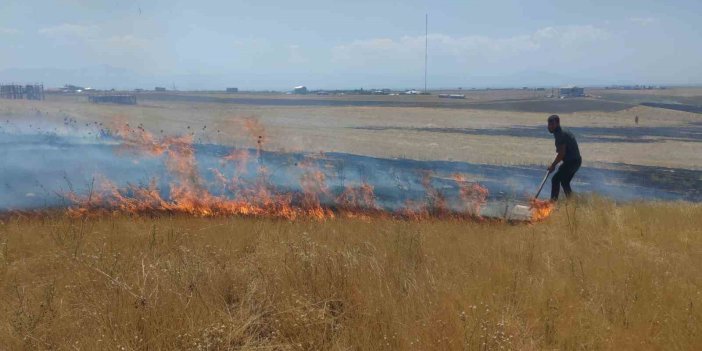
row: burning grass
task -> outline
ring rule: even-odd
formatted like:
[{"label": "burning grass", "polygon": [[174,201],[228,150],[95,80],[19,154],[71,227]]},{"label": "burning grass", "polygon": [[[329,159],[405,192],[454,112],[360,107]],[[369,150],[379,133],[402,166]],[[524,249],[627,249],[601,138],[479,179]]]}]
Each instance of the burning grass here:
[{"label": "burning grass", "polygon": [[698,349],[702,343],[702,236],[702,206],[689,204],[643,203],[616,205],[597,198],[561,204],[547,220],[530,225],[511,225],[503,223],[430,220],[417,221],[337,219],[325,221],[177,216],[137,217],[116,216],[75,218],[61,213],[34,218],[12,217],[0,223],[0,345],[8,349],[202,349],[213,350],[236,349],[359,349],[436,350],[491,349]]},{"label": "burning grass", "polygon": [[530,209],[532,213],[532,221],[538,221],[543,220],[549,217],[555,208],[555,204],[549,201],[545,201],[536,199],[532,199],[530,202]]},{"label": "burning grass", "polygon": [[[329,164],[320,164],[318,158],[324,159],[324,155],[308,155],[303,161],[294,163],[300,174],[297,180],[300,191],[283,190],[271,183],[269,171],[263,161],[265,138],[265,128],[254,118],[242,119],[241,124],[256,145],[255,160],[251,160],[251,153],[245,149],[233,149],[218,159],[219,166],[208,169],[214,176],[214,184],[206,180],[198,166],[192,135],[156,137],[140,125],[133,129],[128,123],[119,124],[109,133],[119,141],[118,153],[125,154],[132,152],[143,155],[163,158],[166,174],[162,175],[170,179],[167,189],[160,188],[156,177],[147,185],[129,184],[121,187],[104,175],[98,175],[97,182],[93,181],[86,193],[68,192],[63,196],[71,203],[67,211],[74,217],[98,216],[110,213],[138,216],[150,216],[161,213],[180,214],[204,217],[223,216],[243,216],[281,218],[291,220],[302,218],[324,219],[337,217],[392,218],[425,219],[430,217],[441,218],[481,219],[481,208],[486,202],[488,190],[475,182],[470,182],[462,174],[455,174],[452,178],[458,188],[460,199],[458,206],[450,207],[444,193],[434,188],[431,181],[432,172],[422,170],[422,185],[426,193],[425,200],[408,204],[403,208],[383,208],[377,204],[373,185],[363,182],[354,186],[348,185],[339,193],[333,193],[327,185],[328,173],[322,168],[334,166]],[[254,177],[247,177],[247,172],[255,172]],[[213,193],[213,188],[219,189],[219,193]],[[288,173],[285,178],[293,178]]]}]

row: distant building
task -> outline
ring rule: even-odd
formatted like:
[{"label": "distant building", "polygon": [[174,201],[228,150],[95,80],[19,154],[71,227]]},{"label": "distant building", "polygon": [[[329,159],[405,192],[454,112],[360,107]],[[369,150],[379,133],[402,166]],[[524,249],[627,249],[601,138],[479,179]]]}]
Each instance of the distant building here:
[{"label": "distant building", "polygon": [[44,88],[43,84],[39,85],[35,84],[31,85],[26,85],[25,88],[25,95],[27,99],[32,100],[44,100],[45,96],[44,95]]},{"label": "distant building", "polygon": [[63,88],[60,88],[61,92],[66,93],[79,93],[86,89],[83,87],[69,84],[65,84]]},{"label": "distant building", "polygon": [[166,90],[166,88],[164,87],[156,87],[155,86],[154,91],[161,92],[165,92]]},{"label": "distant building", "polygon": [[137,105],[137,100],[135,95],[123,94],[118,95],[93,95],[89,96],[89,101],[92,103],[102,104],[105,103],[116,104],[133,105]]},{"label": "distant building", "polygon": [[462,99],[465,99],[465,94],[439,94],[438,97],[441,98]]},{"label": "distant building", "polygon": [[646,90],[661,89],[665,89],[665,87],[664,86],[642,85],[611,85],[613,86],[608,86],[604,88],[607,89],[628,90]]},{"label": "distant building", "polygon": [[561,97],[581,97],[585,96],[584,92],[584,88],[573,86],[567,86],[569,87],[564,87],[560,88],[559,92]]},{"label": "distant building", "polygon": [[295,88],[294,86],[293,93],[296,94],[307,94],[308,92],[308,90],[306,86],[296,86]]},{"label": "distant building", "polygon": [[229,93],[236,93],[240,90],[238,88],[234,87],[228,87],[227,89],[226,87],[226,92]]},{"label": "distant building", "polygon": [[29,84],[25,85],[11,84],[7,85],[3,84],[0,87],[0,98],[9,99],[17,99],[40,100],[44,100],[44,88],[43,84]]}]

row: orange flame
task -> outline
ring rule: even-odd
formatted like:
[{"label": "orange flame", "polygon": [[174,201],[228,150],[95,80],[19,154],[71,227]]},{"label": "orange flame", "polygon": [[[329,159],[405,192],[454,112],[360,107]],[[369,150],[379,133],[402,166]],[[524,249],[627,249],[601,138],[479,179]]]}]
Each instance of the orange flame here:
[{"label": "orange flame", "polygon": [[427,200],[426,209],[429,213],[437,216],[438,217],[445,217],[449,215],[450,211],[449,211],[445,196],[431,184],[431,179],[433,172],[424,170],[426,171],[422,171],[422,185],[425,189]]},{"label": "orange flame", "polygon": [[551,214],[555,206],[552,202],[535,199],[532,199],[530,203],[531,210],[532,214],[531,221],[540,221],[548,218]]},{"label": "orange flame", "polygon": [[[166,168],[172,180],[166,197],[158,187],[156,178],[145,186],[130,185],[121,189],[106,178],[98,178],[97,184],[88,196],[79,196],[72,192],[66,197],[76,205],[69,207],[69,213],[76,216],[87,216],[114,213],[124,213],[134,215],[153,215],[159,213],[183,214],[206,217],[213,216],[240,216],[273,217],[293,220],[298,218],[329,219],[339,216],[358,218],[398,217],[419,220],[431,218],[455,218],[480,219],[480,208],[485,205],[488,194],[487,189],[459,174],[451,176],[458,186],[460,194],[460,212],[452,210],[445,195],[431,183],[432,172],[422,172],[422,184],[426,193],[426,202],[406,202],[405,207],[393,212],[384,210],[377,205],[373,186],[364,182],[356,186],[348,186],[339,196],[333,196],[327,186],[327,175],[319,167],[323,154],[311,156],[297,164],[302,173],[299,179],[301,193],[281,193],[271,185],[267,168],[260,161],[255,180],[245,180],[242,176],[247,170],[250,154],[247,150],[234,150],[219,160],[221,165],[234,164],[233,174],[226,174],[224,169],[211,168],[218,189],[232,197],[212,194],[197,167],[192,135],[156,137],[141,126],[134,128],[126,123],[114,128],[114,134],[123,141],[119,151],[134,151],[153,156],[163,157]],[[243,126],[257,142],[257,156],[261,157],[262,148],[265,141],[265,130],[258,120],[250,118],[243,121]],[[535,218],[546,218],[553,207],[537,204]],[[320,164],[325,168],[333,167],[329,162]]]},{"label": "orange flame", "polygon": [[472,183],[468,181],[464,175],[458,174],[454,174],[452,177],[459,187],[460,194],[463,204],[470,213],[476,216],[480,216],[480,209],[487,203],[488,190],[484,187],[474,182]]}]

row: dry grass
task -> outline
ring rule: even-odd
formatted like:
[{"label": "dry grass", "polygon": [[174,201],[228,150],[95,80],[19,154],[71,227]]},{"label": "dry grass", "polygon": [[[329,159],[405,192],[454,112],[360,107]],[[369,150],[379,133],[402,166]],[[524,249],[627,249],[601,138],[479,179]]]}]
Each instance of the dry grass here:
[{"label": "dry grass", "polygon": [[156,350],[161,349],[313,349],[404,350],[455,349],[700,349],[702,345],[702,205],[645,203],[618,206],[595,198],[560,207],[551,219],[534,225],[445,221],[424,222],[337,220],[322,222],[289,222],[263,219],[119,218],[76,220],[57,215],[38,218],[4,220],[0,228],[0,349]]}]

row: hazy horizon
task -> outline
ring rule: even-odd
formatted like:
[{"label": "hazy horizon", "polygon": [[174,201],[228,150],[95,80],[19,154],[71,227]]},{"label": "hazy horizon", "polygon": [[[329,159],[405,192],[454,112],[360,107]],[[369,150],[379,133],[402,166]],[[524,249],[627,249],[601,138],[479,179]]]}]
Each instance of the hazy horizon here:
[{"label": "hazy horizon", "polygon": [[620,84],[673,85],[702,85],[702,29],[695,20],[702,11],[702,3],[686,0],[663,3],[652,1],[585,1],[581,3],[497,1],[488,4],[449,1],[353,2],[308,1],[304,3],[272,1],[253,4],[235,1],[120,1],[61,0],[34,4],[11,0],[0,5],[0,82],[41,82],[50,87],[74,84],[103,89],[123,89],[164,87],[185,90],[217,90],[233,86],[245,90],[288,90],[295,85],[307,85],[310,89],[399,88],[424,88],[424,15],[429,14],[428,89],[575,85],[594,86]]}]

